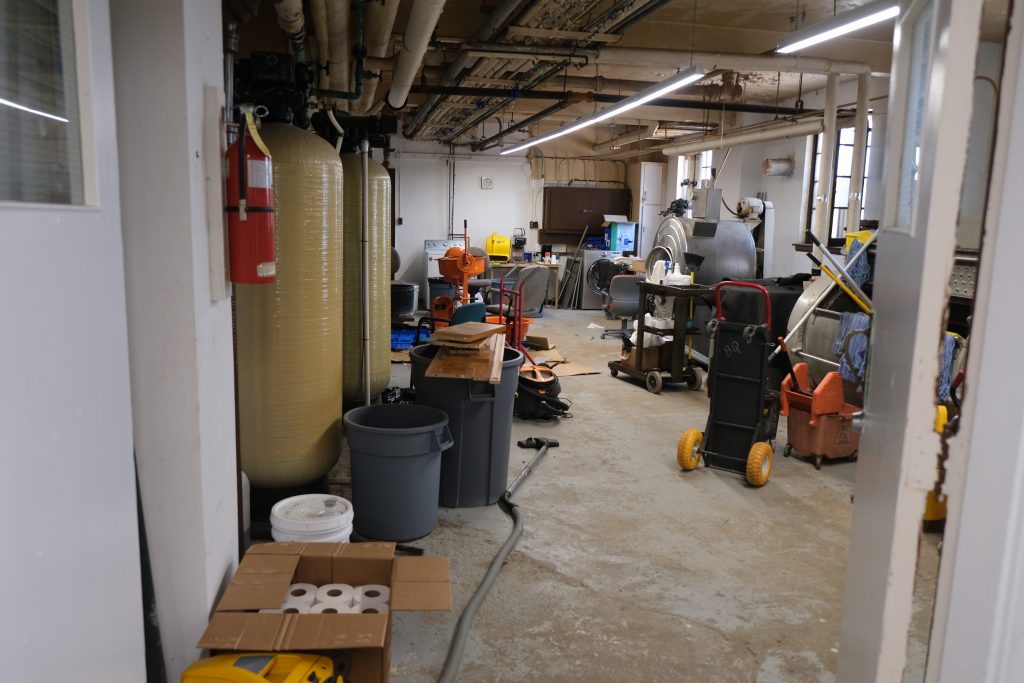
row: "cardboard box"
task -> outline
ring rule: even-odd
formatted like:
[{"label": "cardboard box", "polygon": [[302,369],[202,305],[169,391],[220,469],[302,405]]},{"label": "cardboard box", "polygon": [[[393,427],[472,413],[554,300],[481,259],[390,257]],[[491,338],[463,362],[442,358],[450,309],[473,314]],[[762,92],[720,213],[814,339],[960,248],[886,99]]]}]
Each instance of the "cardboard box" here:
[{"label": "cardboard box", "polygon": [[319,586],[331,583],[346,583],[354,585],[383,584],[391,588],[390,611],[446,611],[451,609],[451,589],[448,559],[444,557],[395,557],[395,543],[270,543],[256,545],[249,549],[224,593],[197,647],[214,651],[296,651],[325,653],[344,665],[346,683],[387,683],[390,666],[390,614],[301,614],[259,613],[260,609],[280,608],[292,583],[309,583]]},{"label": "cardboard box", "polygon": [[669,369],[671,365],[671,357],[673,342],[669,341],[659,347],[648,347],[643,349],[642,360],[642,366],[637,366],[637,348],[633,346],[628,355],[624,356],[624,361],[629,365],[639,370],[657,369]]}]

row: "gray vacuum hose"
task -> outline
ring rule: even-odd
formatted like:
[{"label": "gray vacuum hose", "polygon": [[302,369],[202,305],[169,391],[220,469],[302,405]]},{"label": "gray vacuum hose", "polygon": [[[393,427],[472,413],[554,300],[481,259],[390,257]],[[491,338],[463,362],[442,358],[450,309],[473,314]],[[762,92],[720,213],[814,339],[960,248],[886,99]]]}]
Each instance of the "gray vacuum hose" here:
[{"label": "gray vacuum hose", "polygon": [[556,440],[531,438],[518,443],[519,447],[534,447],[538,444],[542,444],[540,449],[498,501],[498,506],[513,520],[513,528],[510,534],[495,556],[476,591],[467,604],[457,623],[441,673],[437,683],[454,683],[459,672],[467,638],[477,611],[489,593],[509,555],[516,545],[523,532],[523,519],[518,506],[510,500],[517,488],[533,470],[534,466],[550,447],[556,447],[560,444]]}]

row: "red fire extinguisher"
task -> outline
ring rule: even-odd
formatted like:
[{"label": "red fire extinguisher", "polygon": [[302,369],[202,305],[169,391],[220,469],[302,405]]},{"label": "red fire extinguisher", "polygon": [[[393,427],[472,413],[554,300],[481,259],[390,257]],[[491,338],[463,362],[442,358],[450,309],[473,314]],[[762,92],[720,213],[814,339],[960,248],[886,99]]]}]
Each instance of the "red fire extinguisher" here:
[{"label": "red fire extinguisher", "polygon": [[228,229],[231,282],[243,284],[273,283],[276,279],[274,205],[271,157],[257,131],[252,112],[248,110],[245,115],[245,125],[241,126],[239,138],[227,149],[226,210]]}]

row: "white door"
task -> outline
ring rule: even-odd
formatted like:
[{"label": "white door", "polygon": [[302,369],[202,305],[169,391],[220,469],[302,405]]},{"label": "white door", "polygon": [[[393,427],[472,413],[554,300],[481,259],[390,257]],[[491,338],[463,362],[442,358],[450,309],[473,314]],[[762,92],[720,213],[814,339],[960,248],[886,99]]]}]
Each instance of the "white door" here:
[{"label": "white door", "polygon": [[870,350],[864,424],[856,480],[856,498],[840,634],[839,680],[858,683],[902,680],[917,555],[917,539],[926,492],[934,486],[940,442],[933,429],[939,348],[945,317],[946,289],[953,263],[957,213],[965,161],[971,109],[963,93],[971,93],[982,0],[914,0],[903,3],[895,34],[887,136],[886,202],[876,264],[873,329]]},{"label": "white door", "polygon": [[4,679],[26,681],[54,677],[94,683],[136,683],[145,680],[144,649],[121,232],[109,18],[107,0],[40,0],[0,3],[6,54],[19,58],[0,62],[0,250],[4,255],[0,281],[3,332],[0,336],[0,516],[5,557],[0,562],[0,583],[6,588],[0,620]]}]

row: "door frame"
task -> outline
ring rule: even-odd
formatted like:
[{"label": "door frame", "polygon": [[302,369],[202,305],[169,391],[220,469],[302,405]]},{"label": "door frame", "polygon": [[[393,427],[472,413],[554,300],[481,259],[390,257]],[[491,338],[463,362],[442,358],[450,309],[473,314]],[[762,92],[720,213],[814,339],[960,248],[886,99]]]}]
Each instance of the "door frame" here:
[{"label": "door frame", "polygon": [[[982,0],[904,0],[894,35],[885,172],[886,202],[876,261],[875,288],[885,296],[876,296],[864,410],[864,425],[856,477],[855,502],[843,608],[840,627],[839,680],[859,683],[899,681],[905,666],[921,520],[926,492],[934,486],[940,441],[933,428],[939,349],[945,324],[947,287],[953,266],[957,213],[966,158],[971,107],[964,105],[962,93],[971,91],[980,26]],[[927,36],[928,69],[923,85],[922,113],[910,223],[902,226],[897,212],[908,106],[915,42],[913,24],[926,11],[932,11],[931,31]]]}]

